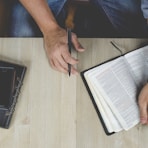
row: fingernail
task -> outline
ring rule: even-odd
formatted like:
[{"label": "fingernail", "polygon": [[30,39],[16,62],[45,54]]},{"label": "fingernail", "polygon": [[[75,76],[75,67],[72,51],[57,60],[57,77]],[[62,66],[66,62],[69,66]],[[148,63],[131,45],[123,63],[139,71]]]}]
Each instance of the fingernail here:
[{"label": "fingernail", "polygon": [[78,75],[79,73],[76,71],[73,72],[74,75]]},{"label": "fingernail", "polygon": [[85,47],[84,49],[80,44],[79,49],[81,51],[85,51]]},{"label": "fingernail", "polygon": [[145,119],[141,119],[141,124],[145,124],[147,121]]},{"label": "fingernail", "polygon": [[85,49],[83,48],[79,48],[80,53],[81,52],[85,51]]},{"label": "fingernail", "polygon": [[81,48],[81,51],[85,51],[85,49],[83,48]]}]

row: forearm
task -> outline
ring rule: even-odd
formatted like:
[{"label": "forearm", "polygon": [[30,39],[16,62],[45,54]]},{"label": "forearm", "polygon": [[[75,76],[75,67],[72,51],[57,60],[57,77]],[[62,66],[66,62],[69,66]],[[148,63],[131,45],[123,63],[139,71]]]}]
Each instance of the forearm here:
[{"label": "forearm", "polygon": [[[67,34],[66,30],[58,26],[58,25],[48,5],[46,0],[20,0],[20,1],[28,11],[34,19],[38,25],[43,34],[44,43],[44,47],[46,51],[47,56],[49,60],[49,62],[52,68],[61,72],[67,73],[68,71],[68,63],[72,65],[71,68],[71,72],[72,74],[76,74],[78,73],[74,66],[74,65],[78,63],[78,60],[72,57],[71,56],[68,50],[67,41]],[[84,51],[75,34],[73,32],[72,35],[72,42],[76,50],[81,52]]]},{"label": "forearm", "polygon": [[20,1],[31,15],[38,25],[42,33],[45,34],[47,32],[48,32],[54,28],[56,28],[58,25],[48,5],[46,1],[47,0],[20,0]]}]

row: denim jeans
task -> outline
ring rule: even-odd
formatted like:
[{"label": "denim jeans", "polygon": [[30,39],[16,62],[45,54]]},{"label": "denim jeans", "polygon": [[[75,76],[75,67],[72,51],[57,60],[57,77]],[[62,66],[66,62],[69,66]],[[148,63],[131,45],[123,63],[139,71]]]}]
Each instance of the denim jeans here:
[{"label": "denim jeans", "polygon": [[148,30],[146,21],[143,16],[143,14],[141,10],[141,0],[91,0],[92,3],[101,10],[104,16],[105,17],[109,20],[113,27],[116,31],[117,35],[118,33],[120,37],[143,37],[147,36],[148,38]]},{"label": "denim jeans", "polygon": [[[9,27],[8,36],[13,37],[35,37],[42,36],[42,35],[38,27],[30,15],[22,5],[16,0],[14,1],[16,2],[11,3],[11,9]],[[56,18],[60,12],[61,12],[63,7],[66,0],[47,0],[49,6],[53,13]]]},{"label": "denim jeans", "polygon": [[[109,21],[113,27],[115,31],[119,37],[143,37],[147,36],[148,38],[148,32],[146,22],[142,14],[141,7],[141,0],[90,0],[93,5],[102,11],[102,13]],[[20,37],[27,37],[40,36],[41,34],[39,29],[35,23],[32,18],[25,9],[19,2],[15,2],[13,5],[12,10],[10,21],[11,27],[10,25],[9,32],[9,36]],[[57,17],[59,13],[60,12],[61,12],[63,7],[66,0],[47,0],[50,7],[55,17]]]}]

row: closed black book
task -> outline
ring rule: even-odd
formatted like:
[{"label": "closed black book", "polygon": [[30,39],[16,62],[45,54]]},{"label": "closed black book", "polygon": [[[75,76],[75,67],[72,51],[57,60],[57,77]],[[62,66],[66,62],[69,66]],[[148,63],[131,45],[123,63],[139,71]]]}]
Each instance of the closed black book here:
[{"label": "closed black book", "polygon": [[18,98],[19,94],[23,81],[26,71],[26,66],[17,64],[4,61],[0,61],[0,127],[5,128],[9,128],[10,122],[13,115]]}]

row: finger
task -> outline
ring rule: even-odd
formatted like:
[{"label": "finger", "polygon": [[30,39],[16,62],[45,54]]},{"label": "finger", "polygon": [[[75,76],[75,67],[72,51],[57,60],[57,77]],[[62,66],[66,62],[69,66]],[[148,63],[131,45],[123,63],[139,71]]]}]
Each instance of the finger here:
[{"label": "finger", "polygon": [[78,63],[78,60],[72,57],[71,56],[69,52],[67,51],[69,50],[65,50],[62,52],[62,56],[65,62],[70,64],[73,65]]},{"label": "finger", "polygon": [[63,67],[62,66],[59,62],[58,60],[54,59],[53,62],[53,66],[55,70],[65,73],[67,73],[67,69],[66,69]]},{"label": "finger", "polygon": [[[66,62],[66,65],[64,61],[64,63],[65,67],[63,68],[59,67],[61,68],[57,68],[62,64],[57,64],[59,63],[53,60],[49,60],[50,62],[51,67],[55,70],[58,71],[62,72],[66,74],[68,74],[68,65]],[[72,66],[71,69],[71,73],[74,75],[78,75],[78,72],[76,68]]]},{"label": "finger", "polygon": [[[68,63],[66,63],[64,59],[62,59],[64,58],[60,56],[57,61],[59,61],[59,62],[62,68],[63,67],[67,72],[68,74]],[[71,73],[75,75],[79,73],[78,72],[77,69],[73,66],[71,64]]]},{"label": "finger", "polygon": [[[63,57],[59,58],[61,66],[66,70],[67,70],[67,74],[68,72],[68,64],[61,58]],[[78,73],[77,69],[73,66],[71,64],[71,73],[75,75],[79,74]],[[61,59],[61,60],[60,61],[60,59]]]},{"label": "finger", "polygon": [[77,51],[82,52],[85,50],[82,46],[78,40],[77,36],[75,36],[77,35],[73,33],[72,36],[72,42],[74,46]]},{"label": "finger", "polygon": [[68,63],[64,60],[63,56],[61,56],[56,60],[59,61],[60,65],[66,70],[68,71]]},{"label": "finger", "polygon": [[[68,74],[68,65],[67,63],[65,67],[63,67],[60,62],[59,64],[59,61],[54,61],[54,69],[58,71],[62,72],[66,74]],[[71,73],[75,75],[79,74],[78,73],[77,69],[72,66],[71,67]]]},{"label": "finger", "polygon": [[52,69],[56,70],[53,60],[49,59],[49,62]]},{"label": "finger", "polygon": [[140,110],[140,121],[142,124],[146,124],[147,122],[147,116],[148,118],[147,111],[147,104],[141,103],[139,104]]},{"label": "finger", "polygon": [[76,68],[72,66],[71,73],[74,75],[78,75],[79,74]]}]

